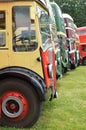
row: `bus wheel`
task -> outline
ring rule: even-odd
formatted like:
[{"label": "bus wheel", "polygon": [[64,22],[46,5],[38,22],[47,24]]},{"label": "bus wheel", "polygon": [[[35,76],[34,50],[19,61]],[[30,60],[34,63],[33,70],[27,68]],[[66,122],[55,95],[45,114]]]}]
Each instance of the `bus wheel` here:
[{"label": "bus wheel", "polygon": [[39,102],[38,97],[36,93],[32,87],[26,82],[21,80],[15,79],[5,79],[7,80],[0,81],[0,115],[1,115],[0,119],[1,125],[5,126],[14,127],[22,128],[23,127],[31,127],[37,120],[40,114],[40,100]]},{"label": "bus wheel", "polygon": [[76,64],[71,64],[71,70],[72,70],[76,68],[75,65]]},{"label": "bus wheel", "polygon": [[86,65],[86,57],[84,58],[83,59],[82,64],[85,65]]}]

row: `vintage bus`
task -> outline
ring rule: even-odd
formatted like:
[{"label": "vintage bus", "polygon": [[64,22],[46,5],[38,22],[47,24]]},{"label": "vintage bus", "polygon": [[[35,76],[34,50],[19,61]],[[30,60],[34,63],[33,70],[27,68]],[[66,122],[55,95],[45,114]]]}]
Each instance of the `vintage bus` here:
[{"label": "vintage bus", "polygon": [[[48,1],[44,0],[46,1],[46,3],[48,10],[49,8],[50,18],[49,17],[50,25],[50,29],[51,27],[50,31],[52,32],[53,31],[54,32],[52,37],[54,50],[55,54],[55,57],[57,66],[56,70],[56,74],[57,80],[60,75],[61,75],[60,70],[60,62],[59,61],[61,57],[60,54],[59,41],[58,43],[57,31],[55,19],[53,11],[50,3],[49,0],[46,0]],[[58,75],[59,75],[59,76],[58,77]]]},{"label": "vintage bus", "polygon": [[[68,50],[66,41],[67,35],[66,37],[66,32],[64,24],[64,19],[62,15],[62,12],[60,8],[57,4],[58,3],[52,2],[51,3],[51,4],[53,11],[56,23],[57,33],[59,44],[59,51],[57,52],[61,53],[57,55],[57,62],[58,60],[57,69],[58,70],[57,73],[58,77],[59,76],[59,74],[61,78],[61,75],[67,71],[68,65]],[[58,73],[60,72],[60,74]]]},{"label": "vintage bus", "polygon": [[77,65],[77,58],[76,45],[76,41],[75,43],[76,39],[75,31],[74,22],[74,21],[72,17],[68,14],[67,13],[63,13],[63,17],[64,19],[66,32],[67,38],[68,47],[69,51],[69,68],[71,69],[75,69]]},{"label": "vintage bus", "polygon": [[78,27],[77,29],[77,33],[79,36],[80,43],[78,47],[80,52],[80,61],[82,65],[86,65],[86,26],[82,26],[84,27]]},{"label": "vintage bus", "polygon": [[56,97],[56,64],[55,59],[54,40],[53,42],[54,36],[54,30],[53,25],[49,23],[51,22],[49,20],[50,16],[49,9],[48,9],[44,0],[0,0],[0,54],[1,58],[0,67],[0,125],[14,127],[30,127],[37,121],[40,114],[41,102],[45,100],[47,95],[49,95],[49,100],[50,100]]}]

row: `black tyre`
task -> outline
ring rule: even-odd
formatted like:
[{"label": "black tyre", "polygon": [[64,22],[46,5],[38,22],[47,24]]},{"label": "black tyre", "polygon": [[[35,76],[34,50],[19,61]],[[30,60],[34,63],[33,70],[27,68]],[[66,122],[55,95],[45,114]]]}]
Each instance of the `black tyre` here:
[{"label": "black tyre", "polygon": [[82,65],[86,65],[86,56],[84,59],[83,57],[82,64]]},{"label": "black tyre", "polygon": [[71,69],[75,69],[75,67],[76,69],[75,64],[71,64]]},{"label": "black tyre", "polygon": [[40,102],[36,93],[32,87],[32,86],[27,83],[27,82],[17,79],[5,79],[7,80],[0,81],[0,112],[1,110],[0,115],[1,115],[0,119],[1,125],[12,127],[16,127],[20,128],[25,127],[31,127],[37,120],[40,114]]}]

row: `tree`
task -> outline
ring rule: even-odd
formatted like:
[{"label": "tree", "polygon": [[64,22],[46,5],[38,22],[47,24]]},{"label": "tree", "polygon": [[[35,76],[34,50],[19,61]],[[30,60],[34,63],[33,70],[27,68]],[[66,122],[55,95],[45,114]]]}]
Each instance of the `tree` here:
[{"label": "tree", "polygon": [[70,16],[74,19],[74,23],[79,27],[82,26],[86,26],[86,0],[64,0],[66,1],[62,0],[52,0],[50,1],[55,1],[60,7],[63,13],[68,13],[70,15],[72,15]]}]

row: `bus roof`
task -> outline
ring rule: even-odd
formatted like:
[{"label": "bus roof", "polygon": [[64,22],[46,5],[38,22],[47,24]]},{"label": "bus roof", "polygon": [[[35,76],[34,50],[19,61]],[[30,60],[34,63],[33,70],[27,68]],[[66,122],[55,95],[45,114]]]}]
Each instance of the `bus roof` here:
[{"label": "bus roof", "polygon": [[21,1],[35,1],[43,4],[46,5],[45,0],[0,0],[0,2],[8,2]]},{"label": "bus roof", "polygon": [[58,5],[58,4],[54,2],[50,2],[51,4],[59,15],[61,16],[59,17],[62,17],[62,13],[61,9]]},{"label": "bus roof", "polygon": [[78,34],[78,35],[82,36],[86,36],[86,26],[82,27],[80,27],[76,29],[76,30]]},{"label": "bus roof", "polygon": [[64,32],[66,34],[64,22],[64,19],[62,15],[62,11],[58,4],[54,2],[51,2],[51,5],[53,9],[55,19],[57,28],[57,32],[58,31],[63,33],[58,33],[63,35]]},{"label": "bus roof", "polygon": [[65,13],[63,13],[63,17],[66,18],[67,18],[73,21],[73,19],[69,14]]},{"label": "bus roof", "polygon": [[0,2],[16,2],[20,1],[23,2],[28,1],[26,2],[33,1],[34,1],[40,4],[46,8],[48,10],[47,6],[46,5],[46,0],[0,0]]},{"label": "bus roof", "polygon": [[86,30],[86,26],[82,26],[84,27],[78,27],[77,30]]}]

